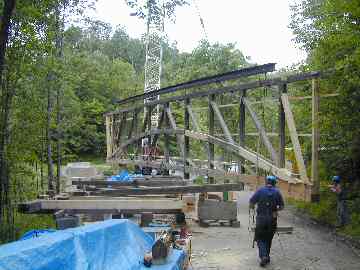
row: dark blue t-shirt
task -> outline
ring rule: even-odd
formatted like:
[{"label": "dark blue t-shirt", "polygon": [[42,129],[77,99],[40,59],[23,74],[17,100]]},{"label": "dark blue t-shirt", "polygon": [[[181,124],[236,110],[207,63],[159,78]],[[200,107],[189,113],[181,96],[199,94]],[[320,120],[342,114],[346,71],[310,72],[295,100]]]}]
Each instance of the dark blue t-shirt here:
[{"label": "dark blue t-shirt", "polygon": [[284,207],[284,203],[283,198],[280,192],[276,187],[270,186],[264,186],[256,191],[253,195],[250,200],[250,203],[254,205],[257,204],[257,215],[260,216],[266,216],[273,215],[271,214],[279,208],[283,209],[282,208]]}]

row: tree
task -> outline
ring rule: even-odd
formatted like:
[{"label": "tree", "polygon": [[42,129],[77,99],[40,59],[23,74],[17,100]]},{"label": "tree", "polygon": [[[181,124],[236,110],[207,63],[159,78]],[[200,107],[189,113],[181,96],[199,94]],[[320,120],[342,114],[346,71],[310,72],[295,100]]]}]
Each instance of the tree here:
[{"label": "tree", "polygon": [[[0,226],[4,221],[5,208],[10,208],[9,185],[9,174],[7,160],[7,153],[6,155],[9,134],[8,133],[9,113],[11,101],[13,96],[13,92],[8,92],[4,90],[4,84],[3,75],[5,67],[5,59],[6,51],[8,44],[9,37],[11,29],[11,20],[13,12],[15,8],[16,0],[8,0],[3,2],[3,9],[0,27],[0,85],[2,90],[1,93],[0,135]],[[6,209],[6,217],[7,219],[11,218],[9,209]],[[4,233],[0,229],[0,234]]]},{"label": "tree", "polygon": [[341,95],[335,99],[322,101],[323,106],[321,107],[322,127],[321,133],[323,134],[321,143],[325,150],[322,154],[331,174],[340,174],[353,181],[360,180],[360,168],[359,145],[360,125],[358,120],[360,116],[360,94],[358,90],[360,85],[360,37],[359,33],[360,15],[360,7],[358,1],[354,0],[345,1],[337,0],[322,1],[318,0],[306,0],[297,5],[293,6],[293,19],[291,26],[296,36],[297,43],[309,52],[308,68],[328,72],[330,76],[322,81],[322,88],[331,91],[337,92]]}]

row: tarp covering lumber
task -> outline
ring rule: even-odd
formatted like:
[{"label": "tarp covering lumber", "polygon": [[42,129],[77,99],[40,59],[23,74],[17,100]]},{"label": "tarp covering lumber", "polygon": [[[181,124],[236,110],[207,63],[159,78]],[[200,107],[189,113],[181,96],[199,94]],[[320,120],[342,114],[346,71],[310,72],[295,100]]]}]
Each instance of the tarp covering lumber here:
[{"label": "tarp covering lumber", "polygon": [[[145,252],[150,250],[153,242],[150,236],[141,230],[139,226],[128,220],[110,220],[81,227],[59,231],[36,238],[15,242],[0,246],[0,270],[114,270],[128,270],[146,269],[143,265],[143,259]],[[166,265],[162,265],[159,269],[170,270],[180,270],[182,262],[185,256],[184,251],[174,250],[171,255]],[[154,265],[152,268],[157,269]]]}]

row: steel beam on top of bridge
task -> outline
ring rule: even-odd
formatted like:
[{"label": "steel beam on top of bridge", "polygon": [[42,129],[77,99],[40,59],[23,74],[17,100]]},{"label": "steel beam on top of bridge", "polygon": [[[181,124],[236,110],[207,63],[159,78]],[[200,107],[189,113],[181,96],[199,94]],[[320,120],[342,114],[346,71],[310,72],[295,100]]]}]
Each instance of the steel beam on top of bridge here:
[{"label": "steel beam on top of bridge", "polygon": [[84,200],[36,200],[19,204],[18,208],[21,213],[44,213],[62,210],[72,210],[83,213],[94,211],[104,212],[108,211],[125,212],[157,212],[178,211],[183,210],[184,202],[180,200],[168,199],[127,199],[121,198],[123,199],[114,199],[108,200],[104,199]]},{"label": "steel beam on top of bridge", "polygon": [[142,188],[122,187],[107,189],[100,189],[87,192],[93,196],[107,196],[118,197],[125,196],[148,195],[173,194],[197,193],[214,192],[236,191],[240,191],[244,190],[244,185],[241,183],[237,183],[233,184],[218,184],[196,185],[181,186],[159,187],[146,187]]},{"label": "steel beam on top of bridge", "polygon": [[200,86],[212,83],[217,83],[222,82],[227,80],[231,80],[249,76],[261,74],[269,72],[273,72],[275,69],[275,63],[269,63],[267,64],[245,68],[225,73],[217,75],[205,77],[198,79],[163,88],[155,91],[151,91],[146,93],[137,95],[115,102],[120,105],[138,100],[141,100],[160,95],[174,92],[179,90],[191,88]]},{"label": "steel beam on top of bridge", "polygon": [[104,115],[111,115],[123,113],[135,110],[136,109],[158,105],[162,105],[171,102],[182,101],[186,99],[199,98],[208,96],[213,95],[217,95],[226,93],[231,92],[235,92],[254,89],[262,87],[267,87],[281,84],[285,84],[296,81],[296,79],[301,80],[312,78],[319,76],[319,73],[310,72],[301,74],[297,77],[295,75],[288,78],[281,78],[279,77],[271,79],[252,81],[252,82],[237,84],[232,86],[222,87],[217,89],[213,89],[201,91],[194,92],[183,95],[174,96],[155,101],[149,102],[145,104],[135,105],[135,106],[107,113]]}]

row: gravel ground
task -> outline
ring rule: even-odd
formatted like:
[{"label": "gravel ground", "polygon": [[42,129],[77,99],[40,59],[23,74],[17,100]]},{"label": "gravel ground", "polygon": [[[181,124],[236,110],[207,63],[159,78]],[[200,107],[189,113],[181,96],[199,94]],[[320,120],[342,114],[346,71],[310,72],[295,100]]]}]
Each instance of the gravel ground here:
[{"label": "gravel ground", "polygon": [[[273,242],[273,247],[271,253],[271,263],[265,269],[282,270],[360,270],[360,252],[338,240],[334,234],[327,228],[322,227],[306,219],[297,216],[288,208],[281,212],[279,223],[282,225],[289,225],[294,227],[294,233],[290,235],[275,235]],[[264,269],[259,266],[256,243],[254,250],[251,246],[252,238],[248,231],[248,200],[251,192],[240,192],[238,200],[238,217],[241,223],[241,228],[221,227],[216,227],[202,228],[193,223],[192,228],[193,232],[192,251],[192,266],[194,270],[212,269],[231,270],[241,269],[242,270],[249,270]]]}]

